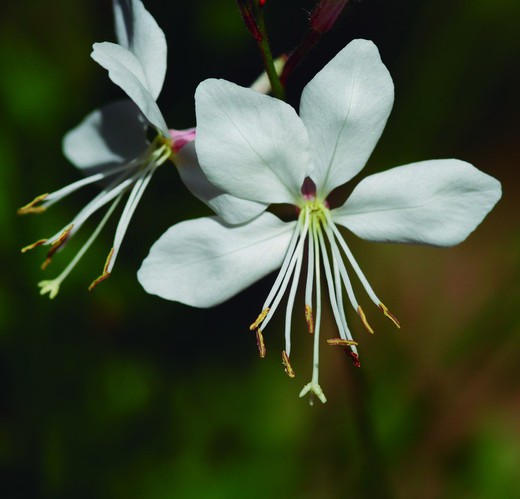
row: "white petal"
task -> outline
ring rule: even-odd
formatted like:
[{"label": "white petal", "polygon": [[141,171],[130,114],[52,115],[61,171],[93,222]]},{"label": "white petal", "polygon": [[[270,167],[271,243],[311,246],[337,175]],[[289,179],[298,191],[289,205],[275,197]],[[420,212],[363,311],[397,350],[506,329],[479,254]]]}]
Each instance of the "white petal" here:
[{"label": "white petal", "polygon": [[264,213],[250,223],[232,227],[226,226],[218,217],[204,218],[179,223],[167,230],[152,247],[148,256],[144,261],[138,273],[138,280],[147,292],[171,300],[198,307],[210,307],[225,301],[280,266],[288,246],[295,223],[286,223],[269,213]]},{"label": "white petal", "polygon": [[365,40],[355,40],[350,43],[315,76],[304,89],[301,100],[300,116],[306,127],[311,145],[311,153],[314,166],[312,177],[317,187],[319,195],[326,197],[330,191],[354,177],[364,166],[381,135],[392,107],[394,95],[393,82],[387,69],[381,61],[378,50],[372,42]]},{"label": "white petal", "polygon": [[115,20],[115,27],[118,43],[133,53],[140,62],[146,78],[147,86],[153,98],[157,99],[163,85],[166,71],[167,57],[167,46],[164,33],[150,13],[145,8],[141,0],[114,0],[113,4]]},{"label": "white petal", "polygon": [[141,110],[150,123],[163,133],[166,136],[168,136],[168,129],[161,113],[149,89],[144,70],[139,60],[130,51],[119,45],[107,42],[94,44],[91,57],[103,67],[108,70],[110,79],[117,85],[122,88]]},{"label": "white petal", "polygon": [[241,224],[254,218],[267,209],[267,204],[241,199],[225,193],[220,189],[210,183],[202,171],[196,157],[194,143],[192,142],[183,146],[176,156],[175,163],[183,182],[193,195],[206,204],[229,224]]},{"label": "white petal", "polygon": [[223,80],[210,79],[203,82],[198,86],[196,93],[197,135],[195,142],[200,164],[208,179],[218,187],[234,196],[265,203],[293,203],[301,197],[300,190],[308,169],[308,141],[304,127],[293,108],[281,101]]},{"label": "white petal", "polygon": [[136,158],[147,149],[146,129],[148,125],[138,107],[130,100],[115,102],[94,111],[89,114],[74,128],[65,135],[62,144],[63,152],[69,161],[79,168],[84,169],[103,170],[111,168],[119,164],[127,163]]},{"label": "white petal", "polygon": [[470,164],[456,159],[425,161],[401,166],[367,177],[358,184],[343,206],[333,211],[333,219],[346,227],[362,238],[375,241],[381,241],[428,244],[438,246],[450,246],[460,243],[473,231],[501,197],[501,185],[496,179],[480,171]]}]

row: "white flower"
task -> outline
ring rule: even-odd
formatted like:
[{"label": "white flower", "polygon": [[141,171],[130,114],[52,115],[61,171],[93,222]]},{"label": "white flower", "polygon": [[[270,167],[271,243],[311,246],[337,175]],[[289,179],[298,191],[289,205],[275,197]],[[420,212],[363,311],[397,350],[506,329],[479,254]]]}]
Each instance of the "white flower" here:
[{"label": "white flower", "polygon": [[399,323],[377,296],[366,279],[338,228],[344,226],[363,239],[450,246],[465,240],[501,196],[500,183],[467,163],[453,159],[425,161],[402,166],[367,177],[359,183],[342,206],[332,209],[327,200],[332,190],[350,180],[363,168],[382,132],[393,104],[393,83],[373,43],[357,39],[346,47],[307,85],[302,94],[299,118],[288,104],[221,80],[208,80],[200,84],[196,92],[197,126],[196,148],[201,166],[211,182],[233,195],[263,204],[288,203],[294,205],[299,213],[296,221],[285,222],[267,211],[244,224],[232,226],[231,213],[180,223],[170,228],[152,247],[138,274],[140,282],[149,293],[198,307],[208,307],[222,302],[279,267],[280,271],[258,317],[250,327],[256,334],[261,357],[265,355],[265,346],[262,334],[286,294],[285,347],[282,356],[286,371],[293,378],[294,372],[290,363],[292,314],[299,279],[305,281],[305,302],[300,308],[315,339],[312,377],[299,396],[309,393],[326,402],[318,380],[322,287],[324,282],[340,337],[328,339],[328,344],[342,346],[359,366],[356,344],[347,325],[343,303],[345,294],[367,330],[373,332],[354,293],[345,260],[375,304],[399,328]]},{"label": "white flower", "polygon": [[[156,102],[164,83],[167,61],[167,48],[165,35],[140,0],[114,0],[115,29],[118,43],[94,43],[92,58],[108,71],[109,77],[131,98],[112,103],[87,115],[85,119],[65,136],[63,143],[64,154],[73,164],[86,173],[86,177],[54,192],[42,195],[17,211],[21,214],[39,213],[84,186],[99,182],[103,189],[63,228],[52,237],[40,240],[22,249],[22,253],[40,245],[51,246],[42,268],[49,264],[54,253],[61,248],[96,211],[110,204],[109,208],[96,229],[75,257],[57,278],[40,282],[41,294],[49,293],[51,299],[56,295],[62,282],[93,242],[124,195],[129,191],[129,196],[118,223],[113,243],[101,276],[91,282],[90,290],[110,275],[132,216],[156,168],[169,159],[175,163],[183,180],[192,192],[218,212],[222,206],[239,212],[237,221],[257,214],[264,208],[257,203],[235,199],[209,184],[198,164],[193,145],[195,129],[181,130],[169,130]],[[155,137],[150,143],[147,138],[148,127],[154,130]]]}]

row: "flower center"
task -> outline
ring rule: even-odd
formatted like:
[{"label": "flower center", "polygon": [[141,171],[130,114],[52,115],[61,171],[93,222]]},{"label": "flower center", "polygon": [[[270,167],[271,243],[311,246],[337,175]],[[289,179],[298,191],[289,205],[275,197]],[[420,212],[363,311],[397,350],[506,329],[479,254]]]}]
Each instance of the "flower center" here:
[{"label": "flower center", "polygon": [[[295,374],[290,362],[292,316],[298,284],[301,278],[305,278],[305,304],[303,309],[308,331],[313,337],[313,365],[311,382],[302,389],[300,396],[310,393],[312,404],[314,396],[326,403],[326,398],[318,382],[322,297],[322,279],[326,285],[327,292],[339,335],[338,337],[327,340],[328,344],[342,347],[356,366],[360,365],[355,342],[347,325],[344,307],[344,299],[345,293],[368,333],[374,332],[356,299],[344,260],[346,258],[370,297],[389,319],[399,328],[398,321],[379,300],[370,286],[334,222],[327,202],[316,199],[313,194],[301,189],[304,200],[281,269],[258,317],[251,325],[250,330],[255,331],[261,358],[265,356],[266,351],[263,332],[276,311],[284,295],[288,291],[285,322],[285,348],[282,353],[282,360],[286,373],[292,378]],[[306,257],[306,270],[302,268]]]}]

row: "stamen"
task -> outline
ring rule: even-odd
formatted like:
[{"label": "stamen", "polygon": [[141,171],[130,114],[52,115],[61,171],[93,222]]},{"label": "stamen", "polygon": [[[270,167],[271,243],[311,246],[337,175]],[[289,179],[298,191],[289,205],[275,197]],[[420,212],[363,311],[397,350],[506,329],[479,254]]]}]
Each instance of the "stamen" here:
[{"label": "stamen", "polygon": [[[303,225],[303,229],[296,225],[295,232],[298,236],[296,240],[300,239],[292,254],[288,251],[285,258],[289,262],[284,270],[283,266],[268,297],[269,298],[274,297],[271,304],[268,298],[265,302],[264,309],[270,306],[270,310],[261,326],[265,331],[265,328],[272,318],[284,295],[294,270],[298,262],[298,274],[301,265],[301,261],[304,249],[304,245],[309,225],[308,209],[307,208],[300,213],[305,214]],[[283,276],[283,278],[278,286],[279,278]],[[302,215],[301,214],[298,224],[301,225],[301,219]]]},{"label": "stamen", "polygon": [[49,240],[47,239],[39,239],[39,240],[31,244],[26,246],[21,249],[21,252],[24,253],[37,247],[41,245],[43,245]]},{"label": "stamen", "polygon": [[117,226],[113,244],[113,254],[109,266],[106,270],[108,273],[112,271],[118,253],[132,217],[143,194],[148,184],[151,179],[156,166],[156,164],[149,164],[147,170],[136,181],[131,191],[128,199],[123,210],[123,212]]},{"label": "stamen", "polygon": [[70,224],[69,226],[65,228],[57,239],[51,243],[51,248],[47,254],[46,260],[42,263],[41,268],[44,271],[51,262],[52,262],[52,258],[54,254],[63,246],[69,237],[71,232],[74,227],[74,224]]},{"label": "stamen", "polygon": [[85,223],[87,219],[97,211],[124,192],[135,180],[136,175],[129,178],[124,178],[129,175],[125,171],[125,173],[116,178],[113,182],[98,194],[80,210],[73,220],[76,229],[75,232],[79,230],[81,226]]},{"label": "stamen", "polygon": [[111,249],[107,257],[102,274],[92,282],[88,288],[89,291],[91,291],[99,284],[103,281],[105,280],[111,275],[108,269],[110,262],[114,253],[114,248],[111,248]]},{"label": "stamen", "polygon": [[343,339],[341,338],[335,338],[331,339],[328,339],[327,342],[329,345],[336,346],[342,346],[342,347],[354,345],[358,345],[357,341]]},{"label": "stamen", "polygon": [[42,206],[34,206],[46,199],[49,195],[49,193],[45,193],[36,197],[36,198],[29,203],[22,207],[17,210],[17,215],[23,215],[31,213],[40,213],[45,211],[46,207]]},{"label": "stamen", "polygon": [[347,334],[343,329],[344,320],[340,313],[337,301],[337,296],[335,283],[330,266],[330,262],[325,244],[325,240],[322,233],[318,227],[317,232],[322,253],[323,264],[326,279],[330,302],[334,317],[341,337],[346,338]]},{"label": "stamen", "polygon": [[391,321],[393,322],[396,327],[400,329],[401,327],[400,323],[397,318],[393,315],[383,303],[379,303],[379,307],[383,312],[385,316],[386,317]]},{"label": "stamen", "polygon": [[58,277],[53,280],[48,280],[42,281],[37,285],[41,287],[40,294],[43,295],[48,292],[51,299],[53,299],[59,291],[60,285],[80,260],[95,240],[105,225],[121,199],[122,195],[120,195],[112,204],[97,227],[86,242],[67,266]]},{"label": "stamen", "polygon": [[[344,263],[340,252],[334,236],[336,233],[330,228],[333,223],[329,216],[327,219],[328,223],[325,228],[327,237],[331,248],[333,253],[333,260],[337,263],[342,280],[350,302],[354,309],[357,311],[358,305],[349,276]],[[335,229],[334,225],[332,228]]]},{"label": "stamen", "polygon": [[358,264],[349,248],[340,233],[338,229],[333,222],[330,214],[327,214],[327,219],[328,219],[335,234],[346,256],[359,279],[368,295],[375,304],[379,306],[380,301],[375,293],[369,283]]},{"label": "stamen", "polygon": [[312,332],[310,326],[308,331],[313,333],[315,328],[312,305],[313,301],[312,299],[314,282],[314,242],[313,237],[308,237],[308,250],[307,261],[308,259],[307,277],[305,287],[305,299],[306,307],[309,307],[310,314],[312,319]]},{"label": "stamen", "polygon": [[266,349],[264,339],[262,333],[260,329],[256,329],[256,338],[258,350],[259,350],[259,354],[260,358],[265,358],[266,354]]},{"label": "stamen", "polygon": [[284,351],[282,351],[282,361],[285,371],[290,378],[294,378],[295,374],[290,363],[289,358],[287,354],[284,349]]},{"label": "stamen", "polygon": [[346,351],[347,355],[350,356],[355,367],[361,367],[361,366],[358,355],[352,351]]},{"label": "stamen", "polygon": [[47,209],[49,207],[85,186],[92,184],[116,174],[122,171],[127,171],[120,179],[121,179],[128,175],[128,171],[132,168],[132,164],[124,164],[83,178],[59,189],[47,195],[43,208]]},{"label": "stamen", "polygon": [[285,350],[288,355],[290,355],[291,347],[291,331],[292,315],[296,293],[298,287],[299,279],[300,274],[303,260],[303,242],[301,246],[299,246],[301,250],[298,254],[296,265],[294,271],[293,270],[292,283],[289,291],[289,295],[287,300],[285,322]]},{"label": "stamen", "polygon": [[[343,331],[339,330],[341,338],[348,340],[353,341],[352,335],[347,325],[345,316],[345,312],[343,303],[342,282],[339,269],[338,263],[335,257],[333,261],[334,281],[335,285],[336,299],[338,306],[345,336],[342,336],[342,332]],[[356,347],[354,346],[351,348],[357,353]]]},{"label": "stamen", "polygon": [[314,332],[314,328],[315,324],[314,323],[314,319],[311,305],[307,304],[305,306],[305,318],[307,325],[309,333],[313,334]]},{"label": "stamen", "polygon": [[252,331],[258,328],[258,327],[263,321],[269,312],[271,308],[267,307],[259,314],[257,318],[248,328]]},{"label": "stamen", "polygon": [[365,328],[369,333],[374,334],[374,331],[367,321],[366,316],[364,312],[361,307],[362,306],[358,306],[357,310],[360,317]]}]

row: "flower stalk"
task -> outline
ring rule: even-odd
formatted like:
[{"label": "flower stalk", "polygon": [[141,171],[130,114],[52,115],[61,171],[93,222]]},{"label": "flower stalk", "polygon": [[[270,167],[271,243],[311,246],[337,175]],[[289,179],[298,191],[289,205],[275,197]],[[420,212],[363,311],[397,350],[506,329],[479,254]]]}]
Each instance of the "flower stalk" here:
[{"label": "flower stalk", "polygon": [[285,90],[280,78],[276,63],[273,57],[269,41],[265,20],[264,12],[265,0],[257,2],[249,1],[237,0],[237,4],[239,8],[244,24],[255,40],[260,51],[264,67],[270,83],[273,95],[278,99],[285,100]]}]

